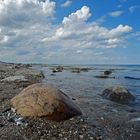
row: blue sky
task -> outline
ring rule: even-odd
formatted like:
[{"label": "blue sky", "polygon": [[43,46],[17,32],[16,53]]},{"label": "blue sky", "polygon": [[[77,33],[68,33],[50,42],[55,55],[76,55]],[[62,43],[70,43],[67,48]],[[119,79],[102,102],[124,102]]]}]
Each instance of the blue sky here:
[{"label": "blue sky", "polygon": [[140,0],[5,0],[0,2],[0,61],[14,62],[35,63],[51,63],[74,64],[140,64],[140,13]]}]

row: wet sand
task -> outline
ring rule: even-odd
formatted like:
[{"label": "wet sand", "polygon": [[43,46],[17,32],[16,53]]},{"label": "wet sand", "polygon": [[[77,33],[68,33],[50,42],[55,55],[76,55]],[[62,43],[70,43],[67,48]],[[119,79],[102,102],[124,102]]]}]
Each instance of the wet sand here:
[{"label": "wet sand", "polygon": [[[79,139],[88,140],[127,140],[139,140],[140,136],[140,120],[137,118],[140,118],[140,111],[139,107],[118,104],[102,98],[101,94],[103,87],[97,86],[99,87],[94,86],[93,83],[90,83],[91,79],[86,79],[81,75],[75,73],[71,73],[65,76],[65,71],[60,73],[56,73],[56,76],[52,76],[50,71],[47,68],[47,72],[43,71],[46,77],[43,81],[43,75],[39,72],[40,68],[32,72],[29,72],[30,67],[26,65],[2,64],[0,66],[0,80],[5,78],[9,76],[13,76],[18,74],[23,75],[29,80],[25,82],[0,82],[0,139],[5,140],[28,140],[32,139],[36,140],[40,139],[57,140],[81,140]],[[18,126],[16,123],[12,122],[9,118],[12,118],[14,114],[9,108],[10,108],[9,102],[11,98],[18,94],[22,89],[33,83],[37,83],[40,82],[44,82],[55,86],[59,88],[67,94],[78,104],[82,111],[84,115],[78,117],[72,118],[63,122],[58,123],[46,120],[45,118],[34,119],[24,118],[23,125]],[[91,95],[91,91],[93,92],[92,97]],[[13,117],[20,117],[19,115]],[[81,77],[79,81],[80,75]],[[83,85],[83,83],[87,83]],[[72,77],[70,76],[75,75]],[[80,81],[83,80],[83,82]]]}]

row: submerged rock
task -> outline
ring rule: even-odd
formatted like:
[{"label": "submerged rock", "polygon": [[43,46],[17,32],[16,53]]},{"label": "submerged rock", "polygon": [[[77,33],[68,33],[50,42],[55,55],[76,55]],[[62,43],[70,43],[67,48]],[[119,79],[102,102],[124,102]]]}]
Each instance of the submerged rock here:
[{"label": "submerged rock", "polygon": [[113,86],[115,87],[110,87],[104,90],[102,95],[107,99],[108,99],[115,102],[123,104],[128,104],[134,101],[136,99],[134,97],[128,90],[121,86]]},{"label": "submerged rock", "polygon": [[26,88],[18,95],[11,99],[11,105],[16,109],[17,113],[18,113],[24,117],[45,117],[48,119],[56,121],[62,121],[68,119],[72,117],[77,116],[82,114],[80,110],[75,104],[68,96],[58,89],[48,85],[42,84],[34,84]]},{"label": "submerged rock", "polygon": [[126,76],[123,78],[127,79],[138,80],[140,80],[140,78],[132,77]]},{"label": "submerged rock", "polygon": [[81,68],[80,71],[85,72],[87,72],[91,69],[89,68]]},{"label": "submerged rock", "polygon": [[98,76],[98,75],[94,77],[96,78],[103,78],[104,79],[109,78],[108,75],[100,75]]},{"label": "submerged rock", "polygon": [[80,68],[73,68],[72,71],[72,73],[80,73],[81,72]]}]

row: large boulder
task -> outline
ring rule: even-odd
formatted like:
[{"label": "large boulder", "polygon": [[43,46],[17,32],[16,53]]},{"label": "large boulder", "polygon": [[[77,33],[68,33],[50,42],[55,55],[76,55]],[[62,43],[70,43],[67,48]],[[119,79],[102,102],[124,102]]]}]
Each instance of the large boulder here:
[{"label": "large boulder", "polygon": [[115,102],[123,104],[128,104],[134,101],[136,99],[134,97],[128,90],[121,86],[113,86],[115,87],[110,87],[104,90],[102,95],[107,99],[108,99]]},{"label": "large boulder", "polygon": [[73,102],[72,101],[68,96],[58,89],[48,85],[44,84],[34,84],[26,88],[18,95],[11,99],[11,103],[12,107],[16,109],[16,112],[24,117],[45,117],[48,119],[56,121],[60,121],[68,119],[72,117],[77,116],[82,114],[80,110],[77,105]]}]

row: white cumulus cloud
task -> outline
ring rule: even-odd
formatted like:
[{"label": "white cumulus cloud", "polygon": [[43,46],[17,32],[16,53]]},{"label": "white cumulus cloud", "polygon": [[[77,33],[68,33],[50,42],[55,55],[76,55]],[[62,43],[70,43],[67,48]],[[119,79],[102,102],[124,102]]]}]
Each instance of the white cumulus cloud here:
[{"label": "white cumulus cloud", "polygon": [[72,3],[72,1],[70,0],[65,1],[62,5],[61,3],[61,7],[65,7],[63,8],[69,7]]},{"label": "white cumulus cloud", "polygon": [[42,62],[46,63],[48,62],[52,63],[56,61],[61,63],[72,62],[74,61],[78,63],[83,62],[83,60],[88,63],[90,61],[97,59],[106,58],[106,56],[100,58],[100,55],[107,55],[105,50],[109,50],[112,48],[123,46],[124,41],[124,34],[129,33],[132,29],[132,27],[125,25],[119,25],[111,29],[99,25],[95,22],[89,22],[89,18],[91,17],[91,13],[89,7],[85,6],[78,10],[63,18],[62,22],[59,24],[54,24],[55,2],[50,0],[41,1],[37,0],[4,0],[0,2],[0,60],[14,61],[21,62]]},{"label": "white cumulus cloud", "polygon": [[123,13],[123,11],[112,11],[114,12],[110,12],[109,15],[112,17],[118,17],[122,15]]},{"label": "white cumulus cloud", "polygon": [[130,7],[129,6],[129,10],[132,14],[136,9],[140,8],[140,5],[134,5]]}]

